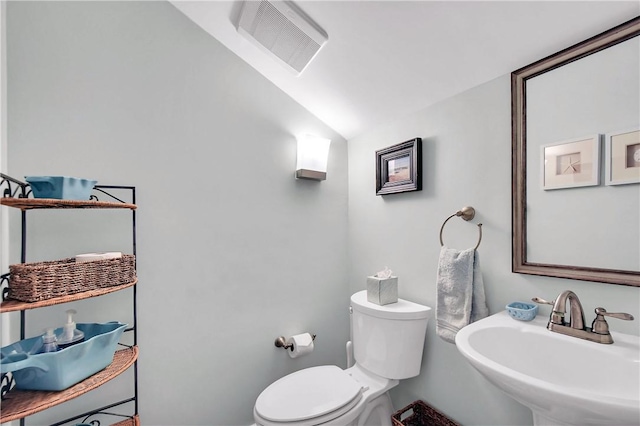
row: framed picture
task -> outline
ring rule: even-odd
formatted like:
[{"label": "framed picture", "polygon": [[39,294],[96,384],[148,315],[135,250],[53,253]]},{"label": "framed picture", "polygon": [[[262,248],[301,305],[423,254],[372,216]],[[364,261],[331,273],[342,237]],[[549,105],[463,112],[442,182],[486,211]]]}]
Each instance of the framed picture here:
[{"label": "framed picture", "polygon": [[635,129],[610,133],[605,136],[605,185],[616,185],[636,183],[640,183],[640,129],[636,128]]},{"label": "framed picture", "polygon": [[543,190],[548,190],[599,185],[600,143],[600,134],[541,146],[541,186]]},{"label": "framed picture", "polygon": [[421,181],[422,177],[421,138],[417,138],[376,151],[376,195],[381,195],[412,191],[418,191],[422,189]]}]

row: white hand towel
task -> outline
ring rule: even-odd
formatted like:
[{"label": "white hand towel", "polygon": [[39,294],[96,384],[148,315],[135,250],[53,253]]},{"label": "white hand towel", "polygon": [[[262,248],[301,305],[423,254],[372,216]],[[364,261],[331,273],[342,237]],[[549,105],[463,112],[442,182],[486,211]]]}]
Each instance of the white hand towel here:
[{"label": "white hand towel", "polygon": [[486,303],[484,288],[479,262],[479,255],[475,249],[469,249],[461,251],[442,247],[440,254],[437,277],[436,331],[441,338],[451,343],[455,343],[455,336],[459,330],[470,323],[488,316],[488,309]]}]

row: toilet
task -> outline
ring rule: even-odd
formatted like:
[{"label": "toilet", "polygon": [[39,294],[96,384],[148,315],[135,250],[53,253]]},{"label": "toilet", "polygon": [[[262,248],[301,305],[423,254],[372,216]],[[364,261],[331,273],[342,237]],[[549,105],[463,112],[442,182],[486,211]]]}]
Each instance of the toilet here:
[{"label": "toilet", "polygon": [[298,371],[281,378],[270,385],[258,396],[254,408],[254,419],[257,425],[268,426],[306,426],[319,425],[360,426],[390,425],[393,408],[388,391],[399,384],[399,380],[417,376],[420,372],[426,330],[431,308],[401,299],[396,303],[381,306],[367,301],[367,291],[361,291],[351,296],[352,345],[347,342],[347,348],[353,347],[354,365],[345,370],[333,365],[317,366]]}]

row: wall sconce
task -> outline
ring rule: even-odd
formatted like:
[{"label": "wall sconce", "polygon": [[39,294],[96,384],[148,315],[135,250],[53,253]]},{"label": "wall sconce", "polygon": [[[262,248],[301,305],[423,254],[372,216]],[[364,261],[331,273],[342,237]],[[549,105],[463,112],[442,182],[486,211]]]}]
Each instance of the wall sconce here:
[{"label": "wall sconce", "polygon": [[322,181],[326,179],[327,163],[330,144],[331,140],[311,135],[305,134],[297,138],[297,157],[296,178],[310,179]]}]

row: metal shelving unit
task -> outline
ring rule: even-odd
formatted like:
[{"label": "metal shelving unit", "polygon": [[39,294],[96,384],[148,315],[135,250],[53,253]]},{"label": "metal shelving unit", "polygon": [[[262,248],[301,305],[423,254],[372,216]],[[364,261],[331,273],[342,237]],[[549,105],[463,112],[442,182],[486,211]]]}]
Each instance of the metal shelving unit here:
[{"label": "metal shelving unit", "polygon": [[[124,331],[133,333],[133,345],[118,344],[125,348],[115,352],[113,362],[105,369],[69,388],[58,392],[9,390],[11,383],[3,377],[2,390],[3,399],[0,406],[0,424],[19,419],[21,426],[25,426],[25,418],[29,416],[73,399],[97,388],[126,371],[133,365],[134,387],[134,396],[94,409],[50,425],[58,426],[80,419],[84,422],[92,416],[99,414],[112,415],[125,419],[116,425],[139,425],[138,408],[138,376],[137,361],[138,357],[137,334],[137,279],[130,283],[34,302],[23,302],[9,298],[9,274],[5,274],[0,277],[3,301],[0,305],[0,313],[20,311],[20,340],[25,339],[26,314],[28,310],[96,297],[122,290],[132,287],[133,326]],[[133,255],[136,255],[136,199],[135,186],[126,186],[96,185],[93,190],[102,196],[106,196],[110,201],[101,201],[94,195],[87,201],[58,200],[29,198],[31,191],[29,185],[1,173],[0,188],[4,187],[0,205],[21,209],[21,262],[26,263],[27,212],[36,209],[121,209],[130,210],[132,214],[132,243]],[[134,402],[134,413],[125,415],[108,411],[116,407]],[[120,190],[130,191],[131,203],[127,203],[108,191]]]}]

